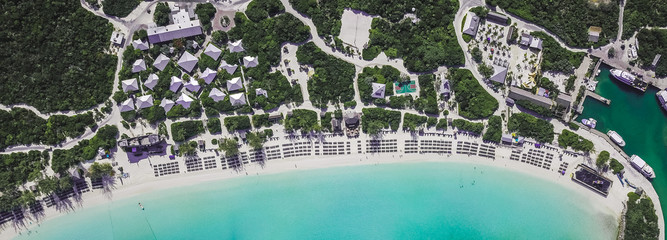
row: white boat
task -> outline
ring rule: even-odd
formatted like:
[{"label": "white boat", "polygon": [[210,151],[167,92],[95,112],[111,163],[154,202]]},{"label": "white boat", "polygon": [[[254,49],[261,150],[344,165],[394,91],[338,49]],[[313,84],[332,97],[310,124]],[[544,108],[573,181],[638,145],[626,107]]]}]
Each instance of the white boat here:
[{"label": "white boat", "polygon": [[625,146],[625,142],[621,136],[616,132],[612,130],[609,130],[607,133],[607,134],[610,138],[613,141],[618,145],[621,147],[623,147]]},{"label": "white boat", "polygon": [[646,91],[648,84],[640,79],[639,79],[634,75],[626,71],[625,71],[618,69],[612,69],[611,71],[610,69],[610,74],[615,78],[621,82],[641,91],[644,92]]},{"label": "white boat", "polygon": [[661,107],[666,110],[667,110],[667,90],[661,90],[656,93],[656,97],[657,97]]},{"label": "white boat", "polygon": [[597,121],[596,120],[592,118],[587,118],[589,119],[582,119],[581,121],[584,125],[589,127],[591,128],[595,128],[596,126]]},{"label": "white boat", "polygon": [[651,179],[655,178],[655,176],[652,168],[642,159],[638,156],[636,155],[632,155],[630,159],[630,162],[632,166],[643,174],[646,178]]}]

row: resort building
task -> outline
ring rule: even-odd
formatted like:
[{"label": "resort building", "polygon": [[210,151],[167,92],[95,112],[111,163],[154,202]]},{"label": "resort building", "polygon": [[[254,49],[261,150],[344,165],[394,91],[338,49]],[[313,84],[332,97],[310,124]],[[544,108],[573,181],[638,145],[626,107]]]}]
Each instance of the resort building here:
[{"label": "resort building", "polygon": [[155,60],[153,64],[153,66],[161,71],[164,70],[164,69],[169,62],[171,60],[163,54],[160,54]]},{"label": "resort building", "polygon": [[155,73],[153,73],[148,76],[148,77],[144,82],[144,86],[152,90],[157,85],[159,78]]},{"label": "resort building", "polygon": [[143,41],[139,39],[132,41],[132,44],[135,49],[144,50],[148,50],[149,48],[149,47],[148,43]]},{"label": "resort building", "polygon": [[268,94],[267,91],[261,88],[257,88],[256,90],[255,88],[256,95],[259,96],[261,95],[267,98],[268,98]]},{"label": "resort building", "polygon": [[227,82],[227,90],[229,91],[233,91],[244,88],[243,87],[243,84],[241,79],[240,77],[236,77],[229,80]]},{"label": "resort building", "polygon": [[521,45],[528,47],[530,46],[532,40],[532,36],[526,33],[524,33],[521,35],[520,44]]},{"label": "resort building", "polygon": [[372,94],[371,94],[373,98],[384,98],[385,96],[385,90],[386,86],[385,84],[377,83],[372,83]]},{"label": "resort building", "polygon": [[176,104],[173,101],[165,98],[165,99],[162,100],[159,106],[163,108],[165,112],[165,113],[170,111],[169,110]]},{"label": "resort building", "polygon": [[502,84],[504,84],[508,71],[509,70],[505,67],[500,66],[496,65],[492,65],[492,66],[494,70],[494,74],[488,79],[491,81],[496,82]]},{"label": "resort building", "polygon": [[148,28],[147,32],[149,43],[154,44],[169,41],[174,39],[185,38],[203,34],[202,30],[199,20],[190,20],[190,15],[184,10],[182,10],[176,14],[172,15],[173,24],[165,26],[158,26],[154,25]]},{"label": "resort building", "polygon": [[248,68],[257,66],[258,64],[258,62],[257,57],[245,56],[243,59],[244,67]]},{"label": "resort building", "polygon": [[450,82],[447,80],[445,79],[444,78],[439,86],[439,92],[443,97],[448,98],[450,97],[451,93],[451,89]]},{"label": "resort building", "polygon": [[193,79],[189,80],[191,81],[185,83],[184,86],[188,91],[195,93],[199,91],[200,87],[200,86],[197,80]]},{"label": "resort building", "polygon": [[226,62],[226,61],[223,60],[222,59],[220,68],[221,68],[228,72],[230,75],[234,73],[238,67],[238,65],[231,65]]},{"label": "resort building", "polygon": [[512,37],[513,33],[518,30],[513,26],[510,26],[506,39],[506,43],[509,44],[510,44],[515,40]]},{"label": "resort building", "polygon": [[153,106],[153,99],[152,95],[143,95],[145,96],[138,97],[136,102],[135,105],[137,109],[141,109]]},{"label": "resort building", "polygon": [[138,82],[136,78],[131,78],[133,79],[129,79],[121,81],[121,85],[124,92],[138,91],[139,89]]},{"label": "resort building", "polygon": [[236,52],[240,52],[244,51],[244,49],[242,45],[242,41],[240,40],[239,40],[235,42],[231,42],[228,44],[228,48],[232,53]]},{"label": "resort building", "polygon": [[588,41],[591,42],[598,42],[600,34],[602,29],[599,27],[595,26],[591,26],[588,30]]},{"label": "resort building", "polygon": [[214,60],[218,60],[218,59],[222,52],[221,51],[221,50],[212,44],[208,44],[207,48],[204,50],[204,54],[205,54],[214,59]]},{"label": "resort building", "polygon": [[475,14],[472,12],[468,12],[466,18],[465,16],[465,20],[462,31],[465,34],[467,34],[474,37],[476,34],[478,29],[479,21],[479,17]]},{"label": "resort building", "polygon": [[175,93],[179,91],[182,85],[183,80],[178,77],[174,76],[171,77],[170,90]]},{"label": "resort building", "polygon": [[209,68],[206,68],[204,72],[202,73],[201,78],[204,80],[206,84],[211,84],[211,83],[215,78],[217,74],[217,72]]},{"label": "resort building", "polygon": [[542,50],[542,40],[539,38],[533,37],[531,42],[530,44],[530,48],[541,50]]},{"label": "resort building", "polygon": [[118,31],[114,31],[111,36],[110,41],[113,44],[120,47],[123,45],[125,35],[122,32]]},{"label": "resort building", "polygon": [[119,110],[122,112],[130,111],[134,110],[134,105],[133,100],[132,98],[128,98],[128,99],[122,102],[119,107]]},{"label": "resort building", "polygon": [[125,149],[127,151],[131,150],[129,148],[149,147],[158,144],[162,142],[163,140],[159,135],[155,134],[148,134],[148,135],[131,138],[126,139],[122,139],[118,141],[118,146]]},{"label": "resort building", "polygon": [[349,111],[344,114],[343,118],[345,123],[346,129],[346,135],[350,137],[355,137],[359,135],[359,128],[358,128],[360,124],[360,116],[361,114],[357,112]]},{"label": "resort building", "polygon": [[510,87],[510,91],[508,95],[508,97],[509,97],[515,100],[527,100],[537,105],[542,107],[549,108],[553,105],[550,99],[542,96],[539,96],[525,90],[515,87]]},{"label": "resort building", "polygon": [[225,99],[226,95],[226,94],[217,88],[213,88],[209,93],[209,95],[208,95],[213,101],[218,102]]},{"label": "resort building", "polygon": [[177,99],[176,104],[180,105],[187,109],[189,108],[191,103],[194,101],[192,98],[185,94],[181,94],[181,96]]},{"label": "resort building", "polygon": [[332,118],[330,122],[333,130],[333,132],[340,132],[342,131],[341,124],[340,120],[336,119],[337,118]]},{"label": "resort building", "polygon": [[238,93],[236,94],[229,95],[231,104],[233,106],[245,105],[246,103],[245,97],[244,93]]},{"label": "resort building", "polygon": [[661,54],[656,54],[652,62],[652,67],[656,67],[661,57]]},{"label": "resort building", "polygon": [[197,64],[198,60],[197,58],[187,51],[185,51],[182,55],[178,61],[178,65],[183,68],[186,72],[191,72]]},{"label": "resort building", "polygon": [[143,59],[139,59],[135,61],[132,66],[132,72],[135,73],[146,70],[146,65],[144,60]]},{"label": "resort building", "polygon": [[491,12],[488,13],[486,18],[487,18],[488,21],[495,22],[495,23],[503,25],[507,25],[508,21],[509,18],[505,15],[500,13],[491,11]]}]

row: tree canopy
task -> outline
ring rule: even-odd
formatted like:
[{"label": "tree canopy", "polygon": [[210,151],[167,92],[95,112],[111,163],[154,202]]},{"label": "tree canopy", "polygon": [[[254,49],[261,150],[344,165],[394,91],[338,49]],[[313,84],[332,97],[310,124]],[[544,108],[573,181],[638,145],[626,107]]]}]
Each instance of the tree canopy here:
[{"label": "tree canopy", "polygon": [[190,121],[176,122],[171,124],[171,131],[173,138],[174,142],[182,142],[191,138],[199,134],[204,133],[204,127],[202,121],[196,120],[192,120]]},{"label": "tree canopy", "polygon": [[122,18],[127,16],[138,6],[141,1],[139,0],[105,0],[107,1],[102,1],[103,11],[106,14]]},{"label": "tree canopy", "polygon": [[645,26],[654,27],[665,27],[667,22],[667,1],[643,0],[633,0],[631,1],[624,1],[623,30],[622,38],[627,39],[633,36],[634,32]]},{"label": "tree canopy", "polygon": [[363,132],[369,134],[374,135],[378,133],[383,129],[389,128],[393,131],[398,130],[401,119],[401,112],[397,111],[387,110],[380,108],[363,108],[361,120]]},{"label": "tree canopy", "polygon": [[96,125],[92,112],[76,115],[70,117],[65,115],[52,115],[46,120],[29,110],[21,108],[13,108],[10,112],[0,110],[0,125],[0,150],[12,145],[27,144],[39,144],[54,145],[65,141],[68,137],[72,138],[77,137],[83,134],[87,128]]},{"label": "tree canopy", "polygon": [[646,29],[642,29],[637,35],[637,40],[640,47],[639,47],[637,52],[639,60],[644,67],[651,67],[652,62],[656,54],[661,54],[661,58],[655,68],[655,72],[657,77],[667,77],[667,30],[663,29],[656,29],[652,30]]},{"label": "tree canopy", "polygon": [[550,123],[542,119],[537,118],[529,114],[525,113],[515,113],[510,116],[507,126],[508,130],[517,132],[519,135],[530,138],[533,138],[539,142],[550,143],[554,140],[554,126]]},{"label": "tree canopy", "polygon": [[541,64],[542,71],[553,71],[565,73],[573,73],[575,68],[580,66],[583,58],[586,54],[582,52],[572,52],[560,46],[558,42],[550,36],[543,32],[533,32],[530,34],[543,40],[542,46],[543,46],[542,52],[543,56],[542,65]]},{"label": "tree canopy", "polygon": [[71,167],[81,162],[93,159],[96,156],[98,149],[108,150],[116,146],[116,140],[118,136],[118,128],[114,125],[106,125],[103,127],[99,128],[95,136],[89,140],[81,140],[77,145],[70,149],[65,150],[61,149],[57,149],[53,151],[53,154],[51,167],[55,173],[64,173]]},{"label": "tree canopy", "polygon": [[354,100],[354,90],[353,81],[355,74],[355,69],[354,65],[332,56],[325,53],[312,42],[309,42],[298,47],[296,55],[299,63],[312,65],[315,69],[315,73],[308,82],[308,90],[310,95],[310,99],[315,106],[325,106],[330,102],[336,103]]},{"label": "tree canopy", "polygon": [[470,119],[479,119],[489,117],[496,111],[499,106],[499,102],[482,87],[469,70],[465,69],[451,69],[448,77],[452,84],[452,88],[459,108],[459,114],[464,117]]}]

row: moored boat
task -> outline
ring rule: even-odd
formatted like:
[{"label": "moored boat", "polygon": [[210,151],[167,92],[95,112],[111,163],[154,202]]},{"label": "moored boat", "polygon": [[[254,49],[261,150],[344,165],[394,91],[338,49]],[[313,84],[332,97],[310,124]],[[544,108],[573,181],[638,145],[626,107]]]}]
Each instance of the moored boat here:
[{"label": "moored boat", "polygon": [[611,71],[610,69],[610,74],[619,81],[632,87],[643,92],[645,92],[647,88],[648,84],[634,75],[626,71],[625,71],[618,69],[612,69]]},{"label": "moored boat", "polygon": [[583,119],[581,120],[582,124],[591,128],[595,128],[596,126],[597,121],[596,120],[592,118],[587,118],[589,119]]},{"label": "moored boat", "polygon": [[665,89],[658,91],[656,94],[656,96],[658,100],[660,105],[663,109],[667,110],[667,89]]},{"label": "moored boat", "polygon": [[642,159],[638,156],[636,155],[632,155],[630,159],[630,161],[631,165],[646,177],[646,178],[651,179],[655,178],[654,172],[652,168]]},{"label": "moored boat", "polygon": [[612,130],[609,130],[607,133],[611,140],[621,147],[623,147],[625,146],[625,142],[621,136],[616,132]]}]

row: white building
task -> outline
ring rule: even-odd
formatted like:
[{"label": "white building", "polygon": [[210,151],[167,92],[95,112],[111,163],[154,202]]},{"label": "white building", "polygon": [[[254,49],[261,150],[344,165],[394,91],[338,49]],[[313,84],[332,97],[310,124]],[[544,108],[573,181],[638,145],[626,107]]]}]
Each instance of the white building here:
[{"label": "white building", "polygon": [[150,89],[153,90],[153,89],[157,84],[159,80],[158,76],[155,74],[153,73],[148,76],[148,77],[144,82],[144,86],[145,86]]},{"label": "white building", "polygon": [[113,44],[117,46],[122,46],[123,44],[125,35],[122,32],[118,31],[114,31],[111,36],[110,41]]},{"label": "white building", "polygon": [[148,37],[148,41],[152,44],[170,41],[174,39],[185,38],[203,34],[202,30],[199,20],[191,20],[188,13],[183,10],[182,9],[179,13],[172,15],[172,20],[174,20],[174,24],[169,25],[165,26],[156,26],[156,25],[149,27],[147,31]]},{"label": "white building", "polygon": [[214,100],[216,102],[218,102],[222,100],[226,97],[226,94],[217,88],[213,88],[209,93],[209,95],[208,96]]},{"label": "white building", "polygon": [[131,98],[126,99],[128,100],[123,101],[119,107],[119,109],[121,112],[125,112],[134,110],[134,106],[133,101]]},{"label": "white building", "polygon": [[209,68],[206,68],[204,72],[202,73],[201,77],[206,83],[207,84],[211,84],[211,83],[215,78],[217,74],[217,72]]},{"label": "white building", "polygon": [[479,22],[479,18],[477,15],[472,12],[468,12],[467,17],[465,17],[465,20],[462,31],[465,34],[467,34],[474,37],[476,35],[478,28]]},{"label": "white building", "polygon": [[386,86],[385,84],[377,83],[372,83],[372,97],[375,98],[384,98],[385,96],[385,92]]},{"label": "white building", "polygon": [[217,60],[221,54],[222,53],[221,50],[212,44],[208,44],[207,48],[204,51],[204,53],[215,60]]},{"label": "white building", "polygon": [[135,49],[144,50],[148,50],[149,48],[149,47],[148,43],[143,41],[139,39],[132,41],[132,44]]},{"label": "white building", "polygon": [[190,105],[194,100],[185,94],[181,94],[181,96],[177,99],[176,104],[178,104],[182,106],[187,109],[191,106]]},{"label": "white building", "polygon": [[199,83],[195,79],[191,79],[190,81],[185,83],[184,86],[188,91],[195,93],[199,91],[200,87]]},{"label": "white building", "polygon": [[137,109],[141,109],[153,106],[153,99],[152,95],[143,95],[145,96],[138,97],[136,102],[135,104]]},{"label": "white building", "polygon": [[161,101],[160,106],[161,107],[164,109],[165,113],[170,111],[169,110],[174,106],[175,103],[171,100],[165,98]]},{"label": "white building", "polygon": [[146,69],[146,65],[144,60],[142,59],[138,59],[133,63],[132,72],[134,73],[147,70]]},{"label": "white building", "polygon": [[169,62],[171,60],[163,54],[160,54],[155,60],[153,64],[153,66],[160,70],[160,71],[164,70],[164,69]]},{"label": "white building", "polygon": [[171,77],[170,90],[173,92],[178,92],[178,91],[182,85],[183,80],[178,77],[174,76]]},{"label": "white building", "polygon": [[232,106],[237,106],[246,104],[246,102],[245,98],[244,93],[236,93],[238,94],[234,94],[230,95],[230,101]]},{"label": "white building", "polygon": [[507,68],[502,66],[492,65],[494,72],[493,76],[490,77],[489,80],[502,84],[506,83],[505,82],[506,76],[508,72],[508,70]]},{"label": "white building", "polygon": [[198,61],[198,59],[187,51],[186,50],[178,61],[178,65],[182,67],[186,72],[191,72],[196,65]]},{"label": "white building", "polygon": [[263,96],[268,98],[268,94],[267,91],[261,88],[259,88],[255,89],[255,91],[257,96],[263,95]]},{"label": "white building", "polygon": [[136,78],[131,78],[133,79],[129,79],[121,81],[122,88],[124,92],[128,92],[135,91],[139,90],[138,82]]},{"label": "white building", "polygon": [[227,82],[227,90],[229,91],[233,91],[244,88],[243,87],[243,84],[241,79],[240,77],[236,77],[229,80]]},{"label": "white building", "polygon": [[230,75],[234,73],[238,67],[239,66],[235,64],[233,65],[228,64],[226,61],[223,60],[222,59],[220,68],[221,68],[228,72]]},{"label": "white building", "polygon": [[257,57],[246,56],[243,58],[244,66],[247,68],[254,67],[258,65],[258,62]]},{"label": "white building", "polygon": [[240,52],[244,51],[244,49],[242,45],[242,41],[240,40],[239,40],[235,42],[231,42],[228,44],[228,48],[232,53],[235,52]]}]

